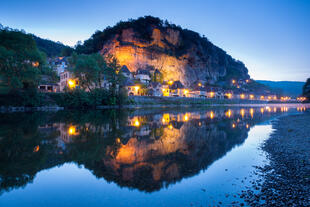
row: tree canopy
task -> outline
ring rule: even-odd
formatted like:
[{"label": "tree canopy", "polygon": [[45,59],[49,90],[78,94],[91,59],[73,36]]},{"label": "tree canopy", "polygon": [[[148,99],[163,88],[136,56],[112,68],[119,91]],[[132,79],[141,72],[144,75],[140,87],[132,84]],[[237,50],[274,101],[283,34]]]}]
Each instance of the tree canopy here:
[{"label": "tree canopy", "polygon": [[45,55],[37,48],[36,44],[31,35],[25,34],[21,32],[17,31],[0,30],[0,75],[2,76],[2,80],[7,84],[10,89],[24,89],[33,88],[37,86],[42,67],[45,63]]}]

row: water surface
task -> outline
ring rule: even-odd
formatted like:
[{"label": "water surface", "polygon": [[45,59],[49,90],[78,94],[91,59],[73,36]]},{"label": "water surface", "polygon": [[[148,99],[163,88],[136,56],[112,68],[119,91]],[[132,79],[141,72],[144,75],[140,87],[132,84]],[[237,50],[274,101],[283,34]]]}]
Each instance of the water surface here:
[{"label": "water surface", "polygon": [[227,205],[234,201],[244,202],[237,195],[245,189],[256,176],[253,172],[253,165],[264,165],[268,161],[259,146],[269,135],[272,131],[270,120],[289,113],[300,113],[308,109],[303,106],[265,106],[263,107],[217,107],[201,109],[159,109],[124,111],[111,110],[105,111],[65,111],[54,113],[23,113],[1,114],[0,123],[0,206],[37,207],[50,206],[207,206],[220,203]]}]

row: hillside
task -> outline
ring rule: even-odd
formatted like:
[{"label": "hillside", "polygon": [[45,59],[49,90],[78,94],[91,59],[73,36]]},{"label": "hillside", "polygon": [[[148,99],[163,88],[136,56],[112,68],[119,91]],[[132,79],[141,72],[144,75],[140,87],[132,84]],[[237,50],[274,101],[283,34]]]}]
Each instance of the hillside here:
[{"label": "hillside", "polygon": [[69,56],[73,50],[74,49],[70,47],[63,44],[59,42],[55,42],[50,40],[41,38],[33,34],[26,33],[24,30],[20,30],[11,28],[6,26],[5,28],[0,22],[0,30],[10,31],[19,32],[25,34],[31,35],[32,37],[35,41],[36,45],[40,51],[44,52],[47,56],[48,57],[62,56],[62,51],[64,51],[69,54],[66,55]]},{"label": "hillside", "polygon": [[165,80],[179,80],[186,86],[193,84],[196,80],[210,84],[224,84],[229,85],[232,79],[244,80],[250,78],[248,74],[248,70],[242,62],[234,59],[223,50],[213,44],[205,37],[201,37],[198,33],[191,31],[150,16],[146,16],[124,22],[120,22],[113,27],[108,27],[102,31],[98,31],[93,34],[91,38],[85,41],[83,45],[79,45],[75,50],[79,53],[84,53],[88,54],[92,53],[99,52],[104,56],[112,55],[117,58],[121,65],[126,65],[131,72],[135,72],[139,69],[144,69],[148,70],[157,69],[163,74]]},{"label": "hillside", "polygon": [[66,46],[59,42],[55,42],[50,40],[41,38],[37,36],[33,35],[33,39],[34,39],[40,51],[42,51],[49,57],[61,56],[64,49],[69,49],[70,51],[70,47]]},{"label": "hillside", "polygon": [[273,81],[261,80],[257,80],[257,82],[267,86],[273,90],[282,93],[282,95],[296,97],[302,94],[302,89],[305,83],[306,82],[290,81]]}]

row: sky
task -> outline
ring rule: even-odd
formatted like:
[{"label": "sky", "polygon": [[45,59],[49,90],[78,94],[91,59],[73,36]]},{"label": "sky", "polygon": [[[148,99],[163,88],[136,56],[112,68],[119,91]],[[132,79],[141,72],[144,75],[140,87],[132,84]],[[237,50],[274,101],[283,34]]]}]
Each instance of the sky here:
[{"label": "sky", "polygon": [[108,0],[51,0],[47,1],[41,0],[0,0],[0,23],[4,26],[8,26],[12,28],[23,29],[27,32],[48,39],[61,42],[67,45],[74,46],[78,40],[85,41],[97,30],[103,30],[106,26],[114,26],[117,22],[148,15],[154,16],[199,33],[206,36],[211,42],[223,49],[234,58],[244,62],[252,78],[257,80],[296,81],[305,81],[310,75],[310,0],[205,0]]}]

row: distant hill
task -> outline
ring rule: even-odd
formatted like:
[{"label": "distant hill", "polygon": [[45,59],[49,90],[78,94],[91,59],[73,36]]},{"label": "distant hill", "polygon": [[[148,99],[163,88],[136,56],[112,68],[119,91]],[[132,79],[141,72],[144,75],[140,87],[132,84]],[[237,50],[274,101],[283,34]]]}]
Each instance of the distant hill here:
[{"label": "distant hill", "polygon": [[[66,56],[70,55],[73,50],[74,49],[70,47],[63,44],[59,42],[55,42],[50,40],[41,38],[32,34],[33,40],[34,39],[39,50],[43,52],[49,57],[61,56],[64,49],[65,53],[65,57]],[[26,31],[17,29],[15,29],[5,26],[7,27],[3,26],[0,22],[0,30],[2,30],[20,32],[24,34],[28,34],[30,33],[26,33]]]},{"label": "distant hill", "polygon": [[33,36],[33,37],[36,43],[39,50],[44,52],[49,57],[61,56],[62,50],[66,48],[66,49],[70,49],[70,47],[62,44],[63,43],[57,42],[56,42],[46,39],[41,38],[34,35]]},{"label": "distant hill", "polygon": [[274,91],[280,92],[284,95],[295,97],[296,97],[302,94],[302,89],[305,83],[306,82],[290,81],[274,81],[260,80],[256,80],[257,82],[267,86],[273,90]]}]

